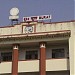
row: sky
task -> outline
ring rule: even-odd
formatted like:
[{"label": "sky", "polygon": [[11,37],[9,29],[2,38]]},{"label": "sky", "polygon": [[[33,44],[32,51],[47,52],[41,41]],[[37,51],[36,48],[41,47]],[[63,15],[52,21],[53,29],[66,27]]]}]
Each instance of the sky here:
[{"label": "sky", "polygon": [[23,17],[31,16],[46,15],[52,15],[52,22],[66,21],[73,20],[74,20],[75,15],[74,14],[75,11],[74,8],[75,10],[74,6],[75,0],[0,0],[0,26],[6,26],[11,25],[11,21],[9,19],[10,13],[10,9],[16,7],[18,8],[20,12],[19,13],[19,22],[22,22],[23,21]]}]

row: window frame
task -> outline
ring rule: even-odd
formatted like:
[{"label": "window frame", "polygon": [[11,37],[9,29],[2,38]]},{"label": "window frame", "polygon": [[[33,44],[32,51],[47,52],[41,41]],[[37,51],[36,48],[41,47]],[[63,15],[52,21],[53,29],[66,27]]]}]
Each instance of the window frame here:
[{"label": "window frame", "polygon": [[[26,50],[25,55],[25,60],[34,60],[38,59],[38,50]],[[32,54],[36,53],[35,54],[35,55]],[[28,51],[28,55],[27,53]],[[28,56],[30,57],[27,57]],[[33,57],[34,56],[36,57]]]},{"label": "window frame", "polygon": [[5,61],[12,61],[12,52],[1,52],[1,57],[2,59],[0,60]]},{"label": "window frame", "polygon": [[[65,58],[65,48],[54,48],[53,50],[52,48],[52,58],[58,59],[59,58]],[[54,49],[54,57],[53,55],[53,51]],[[58,51],[57,52],[57,50],[58,50]],[[63,51],[62,52],[62,50],[63,50]]]}]

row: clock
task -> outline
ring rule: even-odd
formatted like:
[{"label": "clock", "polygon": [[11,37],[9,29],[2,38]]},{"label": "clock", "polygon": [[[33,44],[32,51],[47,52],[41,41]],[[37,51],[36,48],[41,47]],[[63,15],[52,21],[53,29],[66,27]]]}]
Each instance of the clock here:
[{"label": "clock", "polygon": [[32,33],[33,31],[33,27],[31,26],[26,26],[25,28],[25,32],[28,33]]}]

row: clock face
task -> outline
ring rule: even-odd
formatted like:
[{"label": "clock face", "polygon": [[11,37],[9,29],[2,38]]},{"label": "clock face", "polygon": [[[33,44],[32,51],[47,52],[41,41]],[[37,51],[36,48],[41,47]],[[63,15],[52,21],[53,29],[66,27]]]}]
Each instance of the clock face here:
[{"label": "clock face", "polygon": [[33,31],[33,27],[31,26],[26,26],[25,28],[25,32],[28,33],[32,33]]}]

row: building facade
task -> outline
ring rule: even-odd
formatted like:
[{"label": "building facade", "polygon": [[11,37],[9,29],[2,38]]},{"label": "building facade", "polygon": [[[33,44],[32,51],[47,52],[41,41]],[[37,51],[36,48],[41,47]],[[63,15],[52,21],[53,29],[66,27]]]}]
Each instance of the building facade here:
[{"label": "building facade", "polygon": [[11,26],[0,27],[0,75],[75,75],[75,45],[75,21],[68,21],[64,22],[55,22],[51,23],[37,22],[32,22],[28,23],[22,22],[19,24]]}]

